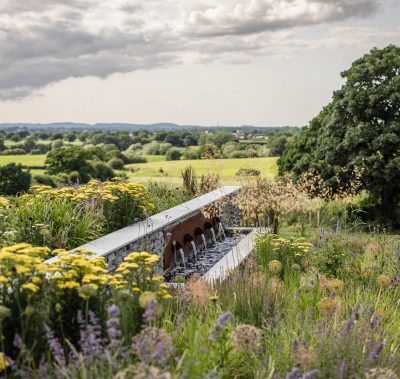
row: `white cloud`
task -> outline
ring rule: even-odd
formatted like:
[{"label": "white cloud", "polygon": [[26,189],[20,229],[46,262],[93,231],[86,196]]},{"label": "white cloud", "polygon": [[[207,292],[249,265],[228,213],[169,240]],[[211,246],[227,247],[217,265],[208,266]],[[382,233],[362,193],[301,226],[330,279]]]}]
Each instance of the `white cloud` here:
[{"label": "white cloud", "polygon": [[[256,56],[265,54],[290,56],[303,49],[318,47],[321,41],[317,38],[313,40],[300,38],[296,31],[301,27],[343,20],[353,17],[364,17],[376,12],[380,5],[380,0],[160,0],[132,1],[122,0],[0,0],[0,99],[13,99],[28,96],[46,85],[71,77],[95,76],[103,78],[112,74],[168,66],[186,61],[196,61],[227,60],[234,63],[246,62]],[[333,47],[345,32],[347,37],[350,31],[342,30],[338,36],[328,36],[325,43]],[[369,31],[370,38],[376,38],[376,31]],[[346,39],[347,45],[355,39]]]}]

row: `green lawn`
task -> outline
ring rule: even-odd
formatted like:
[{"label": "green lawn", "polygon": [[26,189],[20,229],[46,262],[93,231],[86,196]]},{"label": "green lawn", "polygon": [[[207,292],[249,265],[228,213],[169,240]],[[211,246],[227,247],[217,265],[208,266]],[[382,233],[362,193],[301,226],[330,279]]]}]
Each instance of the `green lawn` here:
[{"label": "green lawn", "polygon": [[19,163],[26,167],[37,167],[41,166],[44,167],[44,163],[46,158],[46,155],[8,155],[6,156],[0,156],[0,166],[5,165],[11,163]]},{"label": "green lawn", "polygon": [[277,166],[276,164],[277,158],[271,157],[265,158],[237,159],[194,160],[166,161],[149,161],[148,163],[136,164],[131,164],[126,166],[127,170],[132,169],[133,172],[126,171],[131,180],[135,180],[146,181],[150,179],[162,179],[174,183],[181,181],[181,171],[186,167],[190,165],[195,169],[198,175],[210,173],[216,173],[220,175],[221,179],[224,184],[237,184],[244,178],[238,177],[235,175],[239,168],[251,168],[260,170],[262,176],[272,178],[277,174]]},{"label": "green lawn", "polygon": [[165,161],[165,156],[163,155],[144,155],[144,156],[147,160],[148,163],[153,162],[160,162]]}]

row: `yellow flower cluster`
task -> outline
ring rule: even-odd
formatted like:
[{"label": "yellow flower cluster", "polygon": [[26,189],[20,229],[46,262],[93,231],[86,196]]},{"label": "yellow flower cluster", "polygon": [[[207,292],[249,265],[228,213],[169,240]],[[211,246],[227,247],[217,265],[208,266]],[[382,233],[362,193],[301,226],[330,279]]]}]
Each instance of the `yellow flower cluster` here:
[{"label": "yellow flower cluster", "polygon": [[0,208],[3,207],[5,207],[9,205],[10,204],[8,199],[6,197],[0,196]]},{"label": "yellow flower cluster", "polygon": [[277,251],[280,250],[280,251],[284,250],[289,252],[295,256],[301,257],[305,255],[309,252],[311,245],[310,243],[306,242],[304,238],[289,239],[280,238],[274,235],[272,240],[273,250]]},{"label": "yellow flower cluster", "polygon": [[11,246],[0,249],[0,286],[6,288],[15,284],[20,284],[22,288],[32,293],[36,293],[39,289],[46,272],[46,265],[43,260],[49,255],[50,251],[47,247],[33,247],[29,244],[21,243],[16,245]]},{"label": "yellow flower cluster", "polygon": [[5,353],[0,352],[0,372],[1,372],[8,368],[10,365],[9,361],[7,360],[4,354]]},{"label": "yellow flower cluster", "polygon": [[132,291],[138,293],[148,291],[154,291],[161,299],[169,299],[173,297],[167,291],[168,287],[167,284],[163,283],[164,277],[154,275],[154,268],[160,259],[157,255],[146,252],[132,252],[125,258],[123,263],[116,269],[116,273],[111,280],[111,284],[114,288],[119,289],[128,287]]},{"label": "yellow flower cluster", "polygon": [[47,271],[51,273],[50,278],[50,282],[55,283],[56,288],[60,290],[71,289],[76,289],[81,298],[86,299],[95,295],[100,288],[108,284],[111,278],[106,268],[106,263],[103,257],[93,258],[88,257],[93,253],[83,250],[75,250],[73,254],[60,249],[56,251],[57,259],[48,265]]},{"label": "yellow flower cluster", "polygon": [[108,274],[106,261],[101,257],[90,257],[91,253],[82,249],[77,249],[72,253],[62,249],[58,249],[52,252],[57,257],[52,262],[46,264],[45,260],[50,253],[50,249],[43,247],[34,247],[29,244],[22,243],[0,249],[0,289],[6,288],[9,292],[21,287],[29,295],[37,293],[45,285],[58,294],[68,290],[74,290],[84,300],[94,296],[102,289],[109,285],[116,289],[127,289],[131,292],[140,294],[149,291],[153,291],[159,299],[171,299],[167,284],[163,283],[164,277],[155,275],[154,267],[159,260],[159,256],[145,252],[135,252],[128,255],[117,271],[116,275]]},{"label": "yellow flower cluster", "polygon": [[269,246],[274,252],[281,253],[287,253],[293,256],[298,257],[304,257],[309,251],[312,245],[306,241],[303,237],[292,239],[294,238],[288,239],[280,238],[279,236],[271,234],[266,234],[259,237],[257,241],[258,245]]},{"label": "yellow flower cluster", "polygon": [[29,244],[20,243],[16,245],[5,247],[0,250],[0,287],[9,288],[18,284],[24,290],[31,294],[38,292],[44,282],[54,285],[56,290],[76,289],[82,298],[87,299],[89,293],[95,294],[100,287],[107,285],[111,278],[106,269],[106,263],[103,258],[97,258],[89,259],[90,253],[83,250],[77,250],[72,254],[65,250],[59,249],[52,252],[58,257],[50,264],[46,264],[44,261],[50,253],[50,249],[43,247],[34,247]]},{"label": "yellow flower cluster", "polygon": [[152,208],[154,205],[150,203],[146,187],[141,183],[126,183],[122,182],[117,178],[111,181],[103,182],[93,179],[89,181],[86,185],[76,186],[71,186],[59,188],[53,188],[49,186],[41,185],[32,186],[30,192],[35,196],[48,196],[79,202],[86,200],[105,201],[113,202],[119,200],[123,197],[126,196],[137,199],[141,203],[144,208]]}]

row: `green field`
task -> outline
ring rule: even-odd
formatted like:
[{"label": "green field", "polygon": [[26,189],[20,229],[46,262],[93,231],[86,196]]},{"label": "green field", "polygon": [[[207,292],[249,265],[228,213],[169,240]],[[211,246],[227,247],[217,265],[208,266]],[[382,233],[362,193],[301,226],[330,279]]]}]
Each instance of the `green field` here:
[{"label": "green field", "polygon": [[277,158],[273,157],[265,158],[233,159],[197,160],[163,161],[149,161],[148,163],[136,164],[131,164],[126,166],[127,170],[132,169],[133,172],[126,171],[131,180],[135,180],[146,181],[155,178],[173,182],[177,182],[181,180],[181,171],[186,167],[190,165],[195,169],[198,175],[210,173],[216,173],[220,175],[223,184],[235,184],[240,182],[244,178],[238,177],[235,175],[239,168],[251,168],[260,170],[262,176],[272,178],[277,174]]},{"label": "green field", "polygon": [[46,155],[7,155],[5,156],[0,156],[0,166],[5,165],[11,163],[16,163],[21,164],[26,167],[37,167],[41,166],[43,167],[46,165],[44,164],[46,157]]},{"label": "green field", "polygon": [[155,162],[165,161],[165,156],[159,155],[144,155],[144,156],[147,160],[148,163]]}]

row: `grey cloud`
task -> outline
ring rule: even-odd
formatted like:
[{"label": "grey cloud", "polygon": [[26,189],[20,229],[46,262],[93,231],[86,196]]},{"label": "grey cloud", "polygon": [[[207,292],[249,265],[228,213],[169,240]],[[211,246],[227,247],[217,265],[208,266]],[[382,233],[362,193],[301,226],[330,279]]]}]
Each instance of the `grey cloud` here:
[{"label": "grey cloud", "polygon": [[381,7],[382,1],[378,0],[309,0],[305,1],[295,0],[279,0],[274,2],[263,0],[254,0],[245,2],[215,2],[216,5],[197,10],[186,9],[187,19],[187,31],[190,36],[211,37],[229,35],[257,34],[262,32],[289,29],[294,27],[314,25],[323,23],[339,21],[353,17],[365,17],[374,13]]},{"label": "grey cloud", "polygon": [[[368,0],[217,0],[147,0],[112,0],[0,0],[0,100],[17,99],[27,96],[48,85],[69,78],[91,76],[103,78],[113,74],[168,66],[186,61],[202,62],[216,60],[223,60],[235,63],[247,61],[253,57],[264,54],[291,55],[310,45],[310,41],[304,41],[293,36],[290,31],[294,27],[313,25],[341,20],[351,17],[364,17],[376,11],[380,1]],[[172,12],[166,12],[166,7],[170,7]]]}]

